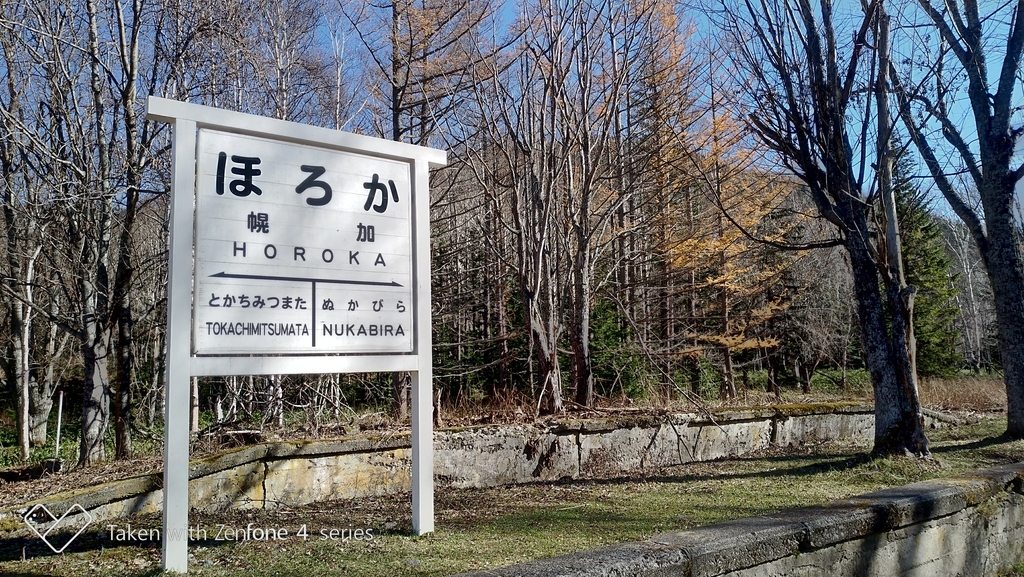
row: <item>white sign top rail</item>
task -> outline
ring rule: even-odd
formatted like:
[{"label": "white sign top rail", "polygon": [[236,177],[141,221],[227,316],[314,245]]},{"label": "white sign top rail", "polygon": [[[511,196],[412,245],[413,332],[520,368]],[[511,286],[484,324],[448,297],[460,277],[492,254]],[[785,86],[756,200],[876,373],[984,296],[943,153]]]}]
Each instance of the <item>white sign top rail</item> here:
[{"label": "white sign top rail", "polygon": [[358,152],[398,160],[418,160],[429,164],[429,168],[439,168],[447,165],[447,155],[445,151],[303,124],[155,97],[148,97],[146,119],[171,123],[181,120],[192,121],[199,127],[213,128],[301,144],[330,147],[346,151]]}]

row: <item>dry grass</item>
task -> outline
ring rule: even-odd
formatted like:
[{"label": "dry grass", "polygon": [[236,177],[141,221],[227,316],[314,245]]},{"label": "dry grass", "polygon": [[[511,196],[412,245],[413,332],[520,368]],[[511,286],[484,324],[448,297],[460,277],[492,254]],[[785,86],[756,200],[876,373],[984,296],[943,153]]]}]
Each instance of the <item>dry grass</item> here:
[{"label": "dry grass", "polygon": [[934,378],[921,378],[919,390],[922,405],[931,409],[949,411],[977,411],[981,412],[1006,411],[1006,390],[1001,375],[991,375],[961,376],[952,379]]},{"label": "dry grass", "polygon": [[36,477],[28,476],[24,479],[6,482],[0,479],[0,504],[5,506],[40,499],[58,493],[95,485],[131,476],[162,471],[162,457],[144,457],[123,461],[112,461],[97,465],[82,468],[74,467],[74,463],[68,463],[69,470],[54,474],[49,474],[40,470]]}]

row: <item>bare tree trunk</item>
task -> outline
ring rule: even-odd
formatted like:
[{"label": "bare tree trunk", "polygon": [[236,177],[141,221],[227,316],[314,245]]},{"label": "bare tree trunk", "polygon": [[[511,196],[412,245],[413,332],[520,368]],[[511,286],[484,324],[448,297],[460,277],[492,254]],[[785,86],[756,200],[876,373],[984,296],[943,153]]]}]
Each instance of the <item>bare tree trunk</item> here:
[{"label": "bare tree trunk", "polygon": [[[86,198],[87,223],[69,222],[73,230],[73,238],[79,239],[83,257],[79,265],[79,285],[81,304],[81,331],[85,371],[80,458],[80,465],[95,464],[106,459],[104,439],[109,420],[110,385],[107,366],[111,342],[111,335],[109,325],[109,253],[111,230],[110,149],[106,124],[106,95],[104,89],[105,74],[101,68],[102,56],[100,49],[98,10],[95,0],[86,0],[89,27],[88,48],[90,56],[90,84],[92,113],[95,123],[94,145],[97,173],[94,180],[85,180],[80,184],[90,193]],[[69,219],[73,220],[79,216],[68,214]]]},{"label": "bare tree trunk", "polygon": [[[904,274],[901,243],[892,180],[893,160],[891,152],[891,124],[888,86],[890,50],[889,36],[890,20],[884,8],[884,4],[880,4],[876,22],[879,71],[875,86],[875,95],[878,108],[878,145],[877,176],[885,217],[885,262],[887,270],[882,271],[889,308],[894,367],[903,394],[899,404],[900,434],[896,447],[920,455],[929,455],[928,441],[924,431],[924,422],[919,400],[916,367],[916,347],[913,324],[913,311],[915,288],[907,286]],[[876,451],[888,451],[876,443]]]},{"label": "bare tree trunk", "polygon": [[849,344],[844,341],[843,345],[843,349],[841,355],[841,375],[840,388],[845,391],[847,387],[847,374],[848,356],[848,352]]},{"label": "bare tree trunk", "polygon": [[131,385],[134,380],[134,359],[132,343],[132,323],[128,292],[126,289],[123,297],[123,309],[117,323],[118,336],[116,349],[117,375],[115,380],[114,401],[115,447],[115,459],[130,459],[132,455],[131,426],[132,397],[131,392]]},{"label": "bare tree trunk", "polygon": [[[22,259],[23,246],[30,240],[29,229],[33,227],[32,223],[21,210],[20,198],[24,191],[19,191],[15,183],[15,176],[19,169],[17,162],[22,153],[18,140],[5,124],[4,136],[0,144],[0,165],[2,176],[3,211],[5,230],[7,269],[2,280],[6,289],[3,296],[3,302],[7,310],[8,329],[10,333],[9,354],[4,363],[5,377],[16,395],[16,414],[17,436],[21,460],[27,460],[30,455],[30,415],[29,368],[28,363],[31,332],[29,310],[22,301],[13,295],[21,295],[24,270]],[[0,41],[3,49],[6,91],[5,113],[16,119],[21,116],[20,95],[23,88],[16,79],[16,61],[21,58],[16,53],[15,43],[11,34],[6,34]]]},{"label": "bare tree trunk", "polygon": [[237,418],[238,400],[239,393],[238,376],[230,376],[226,382],[228,390],[229,397],[227,414],[225,415],[224,420],[229,421],[233,421]]},{"label": "bare tree trunk", "polygon": [[538,406],[540,415],[559,414],[564,411],[563,392],[556,347],[550,342],[548,336],[535,333],[534,341],[537,348],[538,374],[541,388]]},{"label": "bare tree trunk", "polygon": [[781,390],[778,383],[779,374],[778,367],[778,360],[775,354],[769,354],[767,358],[768,370],[767,368],[769,387],[771,392],[775,395],[777,399],[781,399]]},{"label": "bare tree trunk", "polygon": [[200,423],[199,398],[198,377],[193,376],[190,381],[190,432],[198,432]]},{"label": "bare tree trunk", "polygon": [[[52,408],[54,388],[54,367],[57,360],[62,354],[69,335],[64,335],[59,349],[57,345],[59,328],[51,322],[46,343],[46,361],[41,380],[32,388],[30,422],[30,433],[33,446],[39,446],[46,443],[49,414]],[[56,299],[51,298],[51,315],[55,317],[57,313],[57,304]]]},{"label": "bare tree trunk", "polygon": [[436,428],[444,427],[444,422],[441,413],[441,403],[442,389],[435,389],[433,396],[433,409],[432,414],[433,426]]},{"label": "bare tree trunk", "polygon": [[537,255],[539,262],[535,263],[540,282],[536,286],[540,289],[546,300],[544,308],[548,314],[542,314],[540,304],[536,298],[527,298],[527,316],[528,330],[532,331],[538,364],[538,379],[540,386],[538,408],[539,414],[561,414],[564,410],[563,389],[557,349],[558,333],[558,322],[556,316],[555,297],[552,293],[554,280],[550,268],[550,263],[541,255]]},{"label": "bare tree trunk", "polygon": [[874,452],[882,454],[900,453],[907,451],[916,454],[928,454],[926,440],[922,441],[921,423],[917,421],[904,387],[894,369],[898,364],[893,342],[890,338],[878,282],[877,269],[869,249],[859,235],[850,234],[847,243],[855,278],[854,286],[861,325],[861,334],[867,367],[871,375],[875,398],[875,431]]},{"label": "bare tree trunk", "polygon": [[411,391],[411,376],[406,372],[393,372],[391,376],[392,400],[391,412],[393,417],[398,420],[403,421],[409,417],[409,398]]},{"label": "bare tree trunk", "polygon": [[[12,346],[14,357],[12,377],[16,385],[17,395],[17,412],[18,444],[20,448],[22,460],[28,460],[30,453],[30,427],[29,422],[30,400],[29,372],[26,363],[29,343],[25,336],[31,323],[24,322],[17,310],[13,311],[9,318],[13,333]],[[24,306],[19,303],[15,306],[24,312]]]},{"label": "bare tree trunk", "polygon": [[737,394],[731,349],[730,347],[726,346],[722,348],[723,356],[723,389],[721,393],[723,400],[731,400],[736,398]]},{"label": "bare tree trunk", "polygon": [[341,378],[339,374],[330,375],[331,396],[333,407],[332,416],[336,419],[340,417],[341,411]]},{"label": "bare tree trunk", "polygon": [[152,386],[156,393],[153,397],[150,407],[149,426],[152,427],[156,420],[156,414],[164,414],[164,405],[166,397],[165,382],[164,384],[166,363],[166,336],[164,331],[157,327],[154,340],[153,357],[153,367],[154,382]]},{"label": "bare tree trunk", "polygon": [[990,201],[986,207],[986,224],[989,242],[986,262],[993,293],[998,321],[998,338],[1005,385],[1007,389],[1007,434],[1015,438],[1024,438],[1024,255],[1021,250],[1024,237],[1009,208],[1003,213],[999,210],[988,210],[987,206],[997,203]]},{"label": "bare tree trunk", "polygon": [[283,388],[283,377],[280,375],[275,375],[272,377],[273,389],[273,413],[278,427],[284,427],[284,411]]},{"label": "bare tree trunk", "polygon": [[571,315],[570,343],[573,355],[572,366],[573,383],[575,387],[575,403],[585,407],[592,407],[594,403],[594,383],[589,340],[591,306],[590,305],[589,250],[587,238],[577,238],[577,266],[574,272],[573,297],[574,306]]},{"label": "bare tree trunk", "polygon": [[110,334],[92,323],[86,323],[86,333],[88,337],[82,348],[84,363],[85,386],[83,398],[83,405],[79,465],[90,465],[102,462],[106,459],[106,455],[104,439],[110,417],[109,398],[109,380],[106,363],[109,352]]},{"label": "bare tree trunk", "polygon": [[[735,380],[733,367],[732,350],[727,344],[721,347],[723,358],[723,380],[722,389],[720,395],[723,400],[730,400],[735,398],[737,394],[735,384]],[[721,312],[723,320],[722,329],[722,336],[728,338],[730,331],[729,298],[728,289],[724,286],[720,288],[720,298]],[[724,252],[720,256],[720,264],[724,266],[725,262],[725,257]]]},{"label": "bare tree trunk", "polygon": [[41,446],[46,443],[48,423],[48,418],[53,405],[52,396],[52,381],[45,378],[41,379],[33,376],[30,381],[30,387],[29,438],[31,446]]}]

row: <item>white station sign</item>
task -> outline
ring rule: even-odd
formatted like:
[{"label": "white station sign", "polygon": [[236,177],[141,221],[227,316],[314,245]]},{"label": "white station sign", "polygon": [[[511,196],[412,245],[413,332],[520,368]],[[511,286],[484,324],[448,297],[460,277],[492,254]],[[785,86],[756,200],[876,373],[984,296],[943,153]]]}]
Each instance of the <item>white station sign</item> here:
[{"label": "white station sign", "polygon": [[195,277],[193,313],[193,355],[247,354],[408,353],[414,352],[413,230],[410,163],[211,130],[200,129],[198,139],[195,232]]},{"label": "white station sign", "polygon": [[168,277],[163,530],[163,569],[183,573],[188,567],[189,377],[219,375],[323,374],[408,371],[412,381],[411,442],[412,525],[416,535],[433,531],[432,360],[430,298],[429,169],[447,165],[444,151],[149,96],[146,118],[173,125]]}]

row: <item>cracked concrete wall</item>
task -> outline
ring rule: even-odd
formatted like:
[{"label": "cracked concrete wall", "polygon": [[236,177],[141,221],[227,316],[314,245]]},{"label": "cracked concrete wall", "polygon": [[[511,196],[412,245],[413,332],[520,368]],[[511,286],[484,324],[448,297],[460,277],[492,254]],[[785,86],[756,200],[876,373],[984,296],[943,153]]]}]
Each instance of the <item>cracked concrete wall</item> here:
[{"label": "cracked concrete wall", "polygon": [[874,431],[874,416],[865,414],[821,414],[802,418],[796,417],[788,417],[776,419],[773,434],[772,443],[779,446],[785,447],[838,438],[872,438]]},{"label": "cracked concrete wall", "polygon": [[[487,426],[435,431],[434,470],[437,487],[480,488],[527,482],[610,476],[692,462],[742,455],[778,444],[798,444],[804,440],[853,439],[870,440],[873,433],[873,408],[850,403],[723,410],[707,414],[643,415],[583,420],[561,420],[542,425]],[[299,505],[318,501],[407,492],[411,489],[411,449],[407,433],[320,441],[268,443],[228,451],[190,463],[190,506],[205,511]],[[161,473],[127,479],[2,509],[0,517],[26,510],[37,502],[69,506],[76,502],[102,520],[136,513],[161,511]]]},{"label": "cracked concrete wall", "polygon": [[347,499],[411,491],[411,449],[402,448],[379,452],[354,453],[310,458],[283,459],[265,462],[263,489],[266,507],[281,505],[297,505],[328,499]]},{"label": "cracked concrete wall", "polygon": [[557,435],[528,425],[516,425],[507,427],[473,429],[458,431],[439,431],[435,433],[434,462],[435,481],[437,485],[461,488],[480,488],[534,481],[551,481],[563,478],[578,478],[580,474],[578,441],[575,435]]},{"label": "cracked concrete wall", "polygon": [[438,485],[463,488],[495,486],[522,482],[606,476],[741,455],[769,448],[773,444],[787,446],[830,440],[872,440],[874,413],[865,406],[839,406],[828,412],[814,413],[810,406],[791,411],[780,408],[733,410],[717,415],[672,415],[559,422],[545,428],[524,425],[473,428],[456,431],[438,431],[435,435],[434,470]]}]

